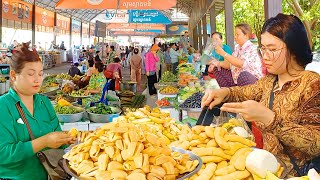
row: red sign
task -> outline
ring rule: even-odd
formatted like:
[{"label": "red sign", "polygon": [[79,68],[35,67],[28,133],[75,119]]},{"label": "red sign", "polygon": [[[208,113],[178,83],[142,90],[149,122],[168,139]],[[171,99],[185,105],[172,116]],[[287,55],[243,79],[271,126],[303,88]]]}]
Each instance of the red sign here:
[{"label": "red sign", "polygon": [[39,25],[45,26],[48,27],[54,27],[54,12],[50,11],[47,10],[39,7],[36,7],[36,24]]},{"label": "red sign", "polygon": [[102,10],[109,9],[146,9],[150,10],[153,9],[162,10],[166,10],[176,6],[177,0],[119,0],[119,8],[118,5],[118,0],[77,0],[76,4],[74,0],[60,0],[56,5],[56,9],[104,9]]},{"label": "red sign", "polygon": [[27,3],[20,0],[2,0],[2,17],[5,19],[19,21],[29,23],[33,22],[32,21],[32,5]]},{"label": "red sign", "polygon": [[57,28],[58,26],[60,30],[69,31],[70,31],[70,18],[65,17],[61,15],[57,14]]}]

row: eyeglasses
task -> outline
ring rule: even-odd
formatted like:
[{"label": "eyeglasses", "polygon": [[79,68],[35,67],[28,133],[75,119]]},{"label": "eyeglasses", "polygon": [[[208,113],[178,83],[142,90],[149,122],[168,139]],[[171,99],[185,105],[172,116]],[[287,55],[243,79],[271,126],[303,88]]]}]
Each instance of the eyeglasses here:
[{"label": "eyeglasses", "polygon": [[263,47],[259,47],[258,50],[259,55],[262,57],[265,55],[267,55],[269,58],[274,59],[275,55],[275,53],[281,50],[286,48],[285,45],[284,47],[277,49],[271,49],[273,50]]}]

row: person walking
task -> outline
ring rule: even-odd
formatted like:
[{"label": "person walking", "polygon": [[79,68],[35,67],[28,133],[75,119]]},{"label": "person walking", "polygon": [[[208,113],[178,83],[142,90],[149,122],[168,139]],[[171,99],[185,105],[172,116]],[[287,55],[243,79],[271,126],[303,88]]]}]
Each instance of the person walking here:
[{"label": "person walking", "polygon": [[141,73],[142,59],[140,55],[139,56],[139,51],[136,47],[133,52],[133,54],[131,58],[130,59],[131,75],[131,81],[133,82],[137,82],[137,91],[141,91],[140,87],[141,79]]}]

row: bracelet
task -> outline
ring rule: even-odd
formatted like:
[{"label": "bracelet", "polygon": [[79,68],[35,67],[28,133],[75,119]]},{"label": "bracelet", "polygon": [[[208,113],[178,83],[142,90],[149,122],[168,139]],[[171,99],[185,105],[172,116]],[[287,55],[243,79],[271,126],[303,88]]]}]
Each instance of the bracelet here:
[{"label": "bracelet", "polygon": [[225,58],[228,54],[229,53],[225,53],[223,57]]}]

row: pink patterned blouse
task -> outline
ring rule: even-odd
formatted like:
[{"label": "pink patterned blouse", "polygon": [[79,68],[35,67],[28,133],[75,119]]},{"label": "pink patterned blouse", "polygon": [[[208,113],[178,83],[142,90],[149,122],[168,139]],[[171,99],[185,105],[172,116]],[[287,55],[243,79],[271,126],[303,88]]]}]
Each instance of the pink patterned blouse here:
[{"label": "pink patterned blouse", "polygon": [[238,45],[236,45],[233,55],[234,56],[244,61],[243,67],[241,68],[236,67],[232,65],[229,66],[231,66],[231,70],[234,82],[237,84],[237,80],[241,72],[246,71],[250,73],[256,77],[258,79],[262,78],[263,77],[262,66],[262,61],[258,53],[257,48],[249,39],[247,42],[246,41],[242,47]]}]

